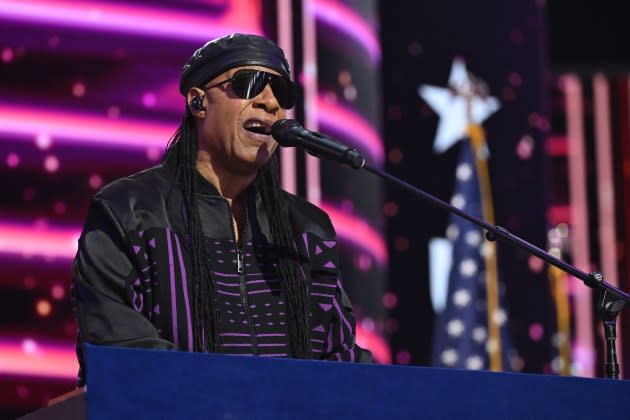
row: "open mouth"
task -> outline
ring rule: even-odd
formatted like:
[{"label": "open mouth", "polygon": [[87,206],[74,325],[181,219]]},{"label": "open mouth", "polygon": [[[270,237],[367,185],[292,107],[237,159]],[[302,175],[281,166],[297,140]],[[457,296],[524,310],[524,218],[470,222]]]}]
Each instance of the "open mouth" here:
[{"label": "open mouth", "polygon": [[271,134],[271,126],[268,122],[256,119],[251,119],[244,122],[243,128],[251,132],[256,134],[269,135]]}]

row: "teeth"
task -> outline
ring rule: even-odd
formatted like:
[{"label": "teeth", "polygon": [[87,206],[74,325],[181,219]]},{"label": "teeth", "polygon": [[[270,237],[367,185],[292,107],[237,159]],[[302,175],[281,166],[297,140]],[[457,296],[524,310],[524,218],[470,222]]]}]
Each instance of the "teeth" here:
[{"label": "teeth", "polygon": [[268,125],[264,122],[260,120],[250,119],[244,124],[247,126],[266,126]]},{"label": "teeth", "polygon": [[253,121],[248,121],[244,124],[244,128],[250,131],[252,131],[258,133],[269,134],[270,130],[269,126],[259,121],[251,120]]}]

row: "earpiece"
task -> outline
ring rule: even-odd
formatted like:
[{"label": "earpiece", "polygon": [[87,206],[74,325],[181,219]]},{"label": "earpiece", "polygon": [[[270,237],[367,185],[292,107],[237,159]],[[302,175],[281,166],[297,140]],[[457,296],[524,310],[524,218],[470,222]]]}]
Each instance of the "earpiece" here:
[{"label": "earpiece", "polygon": [[202,97],[197,96],[193,97],[190,103],[190,107],[195,109],[199,111],[205,111],[205,107],[203,105],[203,97]]}]

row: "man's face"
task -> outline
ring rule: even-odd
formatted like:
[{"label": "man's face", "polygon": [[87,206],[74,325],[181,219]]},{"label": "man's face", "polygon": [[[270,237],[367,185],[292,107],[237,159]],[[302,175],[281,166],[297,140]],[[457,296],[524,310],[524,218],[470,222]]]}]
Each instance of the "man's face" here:
[{"label": "man's face", "polygon": [[[197,128],[199,151],[207,152],[216,171],[222,170],[237,175],[251,175],[266,163],[279,144],[269,134],[265,134],[277,120],[285,118],[286,110],[281,108],[269,84],[253,99],[241,99],[232,90],[231,81],[219,86],[207,89],[203,103],[205,108],[204,112],[193,111],[199,119]],[[231,69],[209,81],[205,86],[210,86],[228,79],[239,69],[256,69],[278,74],[275,70],[259,66],[244,66]]]}]

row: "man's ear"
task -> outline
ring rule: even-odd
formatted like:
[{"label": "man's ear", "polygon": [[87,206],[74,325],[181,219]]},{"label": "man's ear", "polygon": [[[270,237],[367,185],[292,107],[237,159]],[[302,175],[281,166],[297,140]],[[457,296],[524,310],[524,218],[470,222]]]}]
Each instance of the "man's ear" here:
[{"label": "man's ear", "polygon": [[198,88],[194,87],[189,90],[187,97],[187,103],[189,108],[192,115],[198,118],[203,118],[205,115],[205,92]]}]

